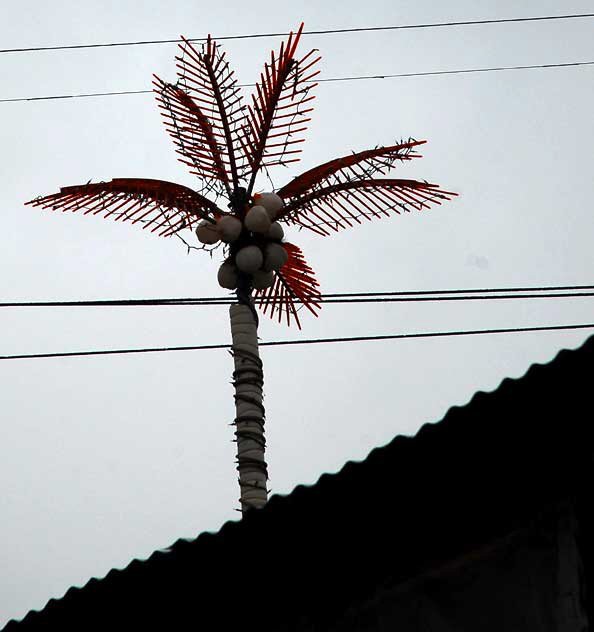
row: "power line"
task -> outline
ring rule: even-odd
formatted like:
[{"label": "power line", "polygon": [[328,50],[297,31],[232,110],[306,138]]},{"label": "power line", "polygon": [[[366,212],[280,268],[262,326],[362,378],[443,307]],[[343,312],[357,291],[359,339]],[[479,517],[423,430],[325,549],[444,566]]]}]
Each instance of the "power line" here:
[{"label": "power line", "polygon": [[[594,65],[594,61],[584,61],[546,64],[506,66],[479,68],[434,71],[407,73],[386,74],[323,78],[312,81],[309,83],[320,83],[341,82],[363,80],[373,80],[416,77],[494,72],[575,67]],[[87,93],[10,98],[0,99],[0,103],[23,102],[99,97],[146,94],[153,94],[153,90],[128,90],[122,91]],[[252,87],[257,84],[238,84],[237,87]]]},{"label": "power line", "polygon": [[549,298],[569,298],[594,297],[594,292],[582,292],[580,293],[524,294],[498,295],[491,294],[483,296],[476,295],[464,296],[457,295],[439,296],[389,297],[347,298],[325,298],[320,303],[329,304],[370,303],[409,302],[429,302],[452,301],[481,300],[499,300],[512,299],[519,300]]},{"label": "power line", "polygon": [[517,292],[541,292],[564,291],[587,290],[594,290],[594,285],[568,285],[564,286],[548,286],[514,287],[482,288],[460,289],[430,290],[400,291],[394,292],[375,292],[353,293],[344,293],[326,294],[321,296],[331,298],[338,297],[355,297],[396,296],[413,295],[417,296],[435,294],[459,294]]},{"label": "power line", "polygon": [[93,97],[118,96],[126,95],[147,94],[151,94],[153,90],[131,90],[129,91],[101,92],[95,93],[86,93],[67,95],[55,95],[36,97],[22,97],[16,98],[0,99],[0,103],[19,102],[26,102],[50,100],[71,99]]},{"label": "power line", "polygon": [[[489,300],[555,298],[578,298],[594,296],[594,285],[574,285],[568,286],[464,289],[429,290],[413,291],[322,294],[320,303],[332,304],[398,302],[428,302],[470,300]],[[140,299],[116,299],[73,301],[1,302],[0,308],[67,307],[142,307],[232,305],[237,301],[229,296],[217,297],[156,298]],[[256,296],[255,303],[261,302]]]},{"label": "power line", "polygon": [[[313,344],[351,342],[373,341],[403,339],[444,337],[512,333],[574,330],[594,328],[594,323],[582,324],[530,327],[509,328],[440,332],[427,332],[384,335],[311,339],[302,339],[264,342],[260,342],[258,346],[279,346]],[[113,355],[183,351],[230,349],[230,344],[206,345],[149,348],[102,350],[32,354],[4,355],[0,356],[0,360],[32,359],[108,355]]]},{"label": "power line", "polygon": [[462,74],[492,72],[516,70],[524,70],[554,68],[570,67],[590,65],[594,64],[594,61],[586,61],[584,62],[573,62],[549,64],[507,66],[467,69],[463,69],[436,71],[379,75],[357,76],[322,79],[318,79],[318,83],[325,82],[332,82],[362,80],[398,78]]},{"label": "power line", "polygon": [[[445,27],[459,27],[463,26],[529,22],[573,19],[594,17],[594,13],[586,13],[552,16],[553,15],[518,18],[508,18],[484,20],[458,21],[384,26],[303,31],[303,35],[318,35],[403,30]],[[158,40],[149,40],[88,44],[30,47],[6,49],[0,49],[0,53],[9,53],[88,49],[97,48],[132,46],[179,43],[183,41],[180,39],[162,39]],[[258,38],[283,37],[290,33],[277,32],[279,33],[268,33],[222,36],[214,37],[215,40],[237,40]],[[207,38],[188,38],[188,41],[205,41]]]}]

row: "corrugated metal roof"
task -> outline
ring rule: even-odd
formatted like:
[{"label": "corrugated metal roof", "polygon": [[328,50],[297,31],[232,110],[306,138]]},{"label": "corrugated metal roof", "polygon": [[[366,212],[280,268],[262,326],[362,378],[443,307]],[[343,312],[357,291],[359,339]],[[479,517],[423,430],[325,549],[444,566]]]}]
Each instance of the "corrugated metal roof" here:
[{"label": "corrugated metal roof", "polygon": [[142,561],[135,560],[123,570],[112,570],[103,580],[91,579],[83,588],[71,588],[60,600],[50,600],[43,610],[30,612],[21,622],[8,622],[5,632],[32,630],[137,629],[160,626],[169,629],[230,629],[238,624],[262,630],[305,629],[310,621],[318,622],[312,629],[323,629],[355,601],[366,599],[381,586],[391,585],[530,523],[545,507],[576,492],[591,467],[594,443],[591,404],[594,336],[578,350],[560,352],[548,365],[533,365],[521,379],[505,379],[494,392],[478,392],[466,406],[452,408],[440,422],[423,426],[415,437],[396,437],[391,443],[372,451],[364,462],[348,462],[338,474],[323,474],[314,486],[298,486],[289,496],[273,496],[264,509],[250,513],[240,522],[227,522],[217,534],[204,533],[194,540],[182,540]]}]

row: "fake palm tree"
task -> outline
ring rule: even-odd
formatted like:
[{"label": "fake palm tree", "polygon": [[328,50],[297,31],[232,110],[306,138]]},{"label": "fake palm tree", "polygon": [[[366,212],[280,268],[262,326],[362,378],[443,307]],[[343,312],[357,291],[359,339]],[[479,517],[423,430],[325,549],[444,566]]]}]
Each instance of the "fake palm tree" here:
[{"label": "fake palm tree", "polygon": [[[199,190],[160,180],[125,178],[60,188],[60,192],[32,200],[27,204],[65,212],[80,211],[134,224],[164,237],[193,228],[204,249],[223,244],[224,260],[217,275],[220,286],[235,291],[238,302],[230,308],[235,393],[237,456],[242,511],[266,504],[268,476],[265,455],[262,363],[258,355],[256,304],[265,314],[300,325],[297,308],[301,304],[316,316],[321,298],[318,283],[297,246],[285,241],[282,225],[291,225],[325,236],[339,230],[396,213],[429,207],[455,195],[427,182],[384,177],[394,165],[419,156],[414,149],[426,141],[410,141],[347,155],[306,171],[275,192],[256,192],[256,178],[271,167],[298,162],[303,133],[310,118],[319,58],[316,49],[297,59],[296,52],[303,24],[266,63],[249,105],[244,105],[239,87],[223,51],[209,36],[199,51],[184,38],[177,61],[178,80],[173,84],[154,77],[154,90],[168,130],[183,161],[201,181]],[[227,211],[219,205],[222,198]]]}]

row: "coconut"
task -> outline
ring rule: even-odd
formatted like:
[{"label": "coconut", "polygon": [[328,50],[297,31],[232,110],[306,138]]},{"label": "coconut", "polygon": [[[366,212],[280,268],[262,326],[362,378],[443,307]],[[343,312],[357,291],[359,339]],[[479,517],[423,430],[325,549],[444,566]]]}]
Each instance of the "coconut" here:
[{"label": "coconut", "polygon": [[232,290],[237,288],[238,282],[238,278],[237,271],[235,267],[231,262],[227,261],[222,264],[219,269],[217,278],[220,286],[226,289]]},{"label": "coconut", "polygon": [[264,271],[279,271],[288,260],[288,253],[280,244],[274,243],[269,243],[266,247],[265,251],[264,264],[262,267]]},{"label": "coconut", "polygon": [[202,220],[198,225],[195,231],[198,239],[202,244],[211,245],[216,243],[221,239],[217,231],[217,225],[207,220]]},{"label": "coconut", "polygon": [[273,222],[270,227],[267,236],[271,239],[278,241],[282,240],[284,236],[284,232],[282,226],[277,222]]},{"label": "coconut", "polygon": [[276,194],[271,192],[266,192],[253,195],[253,198],[257,205],[263,206],[266,210],[271,220],[274,220],[276,216],[284,204],[282,198]]},{"label": "coconut", "polygon": [[251,208],[247,213],[244,222],[247,229],[252,232],[257,233],[266,234],[270,228],[271,222],[266,209],[262,206],[256,205]]},{"label": "coconut", "polygon": [[254,289],[258,290],[265,289],[271,287],[274,281],[274,274],[272,271],[268,271],[258,270],[253,275],[252,281]]},{"label": "coconut", "polygon": [[263,261],[263,255],[261,250],[256,246],[251,245],[243,248],[236,254],[235,261],[238,268],[241,271],[248,274],[252,274],[261,268]]},{"label": "coconut", "polygon": [[229,215],[227,216],[223,216],[217,223],[217,229],[220,236],[221,240],[227,243],[230,243],[237,240],[242,230],[242,223],[237,217]]}]

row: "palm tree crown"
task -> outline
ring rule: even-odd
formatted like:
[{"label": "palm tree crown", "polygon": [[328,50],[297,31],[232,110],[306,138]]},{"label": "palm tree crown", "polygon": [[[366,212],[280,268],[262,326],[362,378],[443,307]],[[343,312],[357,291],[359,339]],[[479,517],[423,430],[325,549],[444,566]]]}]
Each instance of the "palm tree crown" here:
[{"label": "palm tree crown", "polygon": [[[219,283],[225,288],[237,290],[239,301],[250,305],[252,288],[258,294],[263,312],[300,326],[296,305],[301,303],[316,315],[320,305],[320,290],[314,275],[297,246],[284,241],[282,225],[293,225],[324,236],[362,222],[416,209],[421,210],[457,195],[428,182],[384,177],[397,161],[403,162],[421,156],[414,150],[426,141],[411,140],[343,156],[304,172],[274,193],[255,193],[256,176],[272,167],[299,161],[300,147],[311,114],[319,57],[315,49],[298,59],[295,54],[303,28],[302,23],[296,34],[292,33],[265,65],[249,104],[245,104],[225,54],[210,35],[199,51],[184,38],[177,58],[178,77],[175,83],[167,83],[155,75],[153,84],[157,102],[181,160],[200,180],[202,188],[195,190],[171,182],[138,178],[118,178],[110,181],[65,187],[56,193],[29,201],[32,206],[103,216],[140,225],[162,236],[170,236],[184,229],[194,229],[203,245],[225,242],[225,260],[219,271]],[[227,211],[220,207],[219,199],[225,199]]]}]

